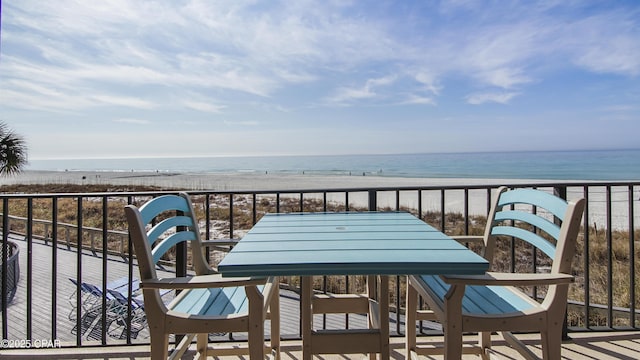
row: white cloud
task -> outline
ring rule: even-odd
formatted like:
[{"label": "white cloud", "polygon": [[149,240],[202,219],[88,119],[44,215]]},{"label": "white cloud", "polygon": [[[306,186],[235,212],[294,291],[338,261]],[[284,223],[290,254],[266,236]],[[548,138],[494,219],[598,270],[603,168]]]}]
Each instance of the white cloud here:
[{"label": "white cloud", "polygon": [[206,102],[196,101],[190,101],[188,100],[183,102],[184,106],[188,108],[203,112],[216,113],[220,113],[227,106],[221,105],[217,105]]},{"label": "white cloud", "polygon": [[119,119],[114,120],[114,122],[119,123],[129,124],[144,125],[148,125],[152,123],[148,120],[143,119],[127,118],[121,118]]},{"label": "white cloud", "polygon": [[260,123],[259,122],[254,120],[238,121],[233,121],[225,120],[224,123],[225,125],[234,126],[246,126],[253,127],[258,125]]},{"label": "white cloud", "polygon": [[368,79],[362,87],[342,87],[336,90],[334,94],[326,99],[329,103],[344,104],[359,100],[370,99],[380,96],[376,88],[388,86],[392,84],[396,81],[397,77],[392,75],[379,78]]},{"label": "white cloud", "polygon": [[489,102],[493,102],[502,104],[506,104],[513,98],[519,95],[519,93],[511,92],[509,93],[477,93],[467,96],[467,102],[470,104],[477,105]]},{"label": "white cloud", "polygon": [[631,39],[611,39],[609,43],[597,45],[586,50],[583,54],[576,57],[576,63],[595,72],[606,73],[611,73],[635,76],[640,75],[640,43]]},{"label": "white cloud", "polygon": [[425,89],[435,95],[439,95],[442,89],[442,88],[438,83],[434,75],[428,72],[423,70],[415,74],[415,80],[424,85]]},{"label": "white cloud", "polygon": [[532,80],[521,73],[523,73],[520,69],[498,68],[485,71],[478,74],[475,76],[484,83],[506,89],[512,89],[518,85],[522,85],[531,82]]},{"label": "white cloud", "polygon": [[133,97],[129,97],[108,95],[94,95],[89,97],[90,100],[94,100],[96,105],[106,105],[121,106],[142,109],[151,109],[155,107],[155,104],[149,101],[138,98]]},{"label": "white cloud", "polygon": [[405,104],[424,105],[435,105],[437,104],[435,100],[433,98],[414,95],[412,94],[405,100],[401,102],[401,104]]},{"label": "white cloud", "polygon": [[579,66],[597,73],[609,73],[632,76],[640,76],[640,28],[637,20],[640,16],[640,7],[636,7],[632,10],[628,9],[621,10],[615,9],[574,21],[567,27],[565,36],[560,38],[559,42],[568,51],[571,58]]}]

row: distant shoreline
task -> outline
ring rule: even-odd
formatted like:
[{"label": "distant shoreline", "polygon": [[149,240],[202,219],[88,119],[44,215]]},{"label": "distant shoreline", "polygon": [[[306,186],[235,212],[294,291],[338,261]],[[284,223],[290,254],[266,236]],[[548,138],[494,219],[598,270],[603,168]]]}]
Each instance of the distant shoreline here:
[{"label": "distant shoreline", "polygon": [[241,191],[295,190],[400,187],[437,186],[492,185],[534,183],[551,183],[559,180],[509,179],[452,178],[427,178],[366,175],[367,176],[352,175],[283,174],[259,173],[194,173],[138,171],[66,171],[28,170],[21,173],[7,177],[0,178],[0,185],[15,184],[106,184],[140,185],[159,186],[188,190]]},{"label": "distant shoreline", "polygon": [[554,151],[420,154],[283,156],[227,157],[139,158],[101,159],[33,160],[26,169],[33,171],[41,170],[76,173],[87,172],[107,173],[186,174],[197,176],[222,175],[226,176],[247,175],[254,176],[270,175],[293,176],[297,175],[370,177],[393,178],[437,179],[440,184],[448,179],[463,178],[468,183],[477,179],[538,179],[570,181],[570,180],[617,181],[640,179],[640,150],[591,151]]},{"label": "distant shoreline", "polygon": [[[191,173],[135,171],[58,171],[28,170],[16,175],[0,178],[0,185],[21,184],[25,185],[44,184],[127,185],[154,186],[190,191],[265,192],[279,192],[317,190],[317,197],[321,192],[334,190],[402,188],[421,187],[492,186],[526,184],[547,184],[571,181],[563,180],[518,179],[439,178],[413,178],[367,175],[368,176],[237,173]],[[597,189],[590,194],[589,216],[591,224],[597,223],[600,228],[606,224],[605,193]],[[468,210],[470,215],[486,215],[487,201],[485,190],[469,190],[468,195]],[[626,213],[623,208],[616,210],[618,206],[626,207],[627,193],[622,189],[613,193],[614,216],[612,220],[614,228],[624,228],[628,223],[626,216],[614,215]],[[440,211],[441,202],[440,191],[423,191],[421,205],[423,211]],[[447,211],[462,213],[465,209],[463,191],[447,191],[446,206]],[[377,196],[378,208],[396,208],[396,191],[380,191]],[[410,209],[418,209],[418,195],[412,191],[407,191],[401,195],[400,205]],[[355,206],[367,207],[368,198],[366,192],[352,191],[348,201]],[[569,200],[583,196],[581,187],[573,187],[568,192]],[[345,196],[337,190],[335,194],[330,194],[330,200],[343,201]],[[314,197],[312,193],[305,197]]]}]

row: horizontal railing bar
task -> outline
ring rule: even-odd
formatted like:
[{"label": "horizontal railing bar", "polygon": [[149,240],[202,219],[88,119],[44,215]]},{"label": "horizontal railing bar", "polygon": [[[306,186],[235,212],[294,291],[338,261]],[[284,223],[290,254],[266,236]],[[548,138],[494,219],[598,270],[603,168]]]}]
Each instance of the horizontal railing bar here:
[{"label": "horizontal railing bar", "polygon": [[[135,196],[139,197],[150,196],[156,196],[166,194],[175,194],[181,191],[187,192],[192,195],[209,195],[213,194],[226,195],[248,195],[255,194],[259,195],[272,194],[301,194],[316,193],[320,194],[325,192],[330,193],[349,193],[375,191],[379,192],[392,191],[418,191],[463,190],[467,189],[472,190],[483,190],[489,188],[497,188],[501,186],[512,188],[534,187],[541,188],[566,187],[583,187],[586,185],[590,187],[623,186],[640,186],[640,182],[636,181],[602,182],[578,182],[571,181],[567,182],[496,183],[492,184],[456,185],[399,186],[397,187],[390,186],[378,187],[374,186],[370,187],[322,188],[279,190],[178,190],[143,191],[143,192],[128,191],[118,192],[116,196],[113,192],[87,192],[65,193],[49,193],[27,194],[31,197],[36,198],[49,198],[53,197],[64,198],[93,197],[116,197]],[[24,198],[26,194],[2,194],[1,198]]]}]

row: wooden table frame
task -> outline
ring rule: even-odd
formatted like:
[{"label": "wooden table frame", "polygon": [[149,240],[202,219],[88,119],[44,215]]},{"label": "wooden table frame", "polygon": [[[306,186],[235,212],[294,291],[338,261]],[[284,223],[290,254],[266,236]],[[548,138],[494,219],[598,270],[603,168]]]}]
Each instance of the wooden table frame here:
[{"label": "wooden table frame", "polygon": [[[217,267],[224,276],[301,276],[301,312],[303,347],[303,359],[308,360],[315,354],[351,354],[358,353],[381,354],[381,359],[389,359],[389,275],[429,274],[483,274],[489,266],[487,261],[436,229],[406,212],[347,212],[336,213],[266,214],[227,255]],[[330,295],[313,293],[313,277],[326,275],[367,275],[367,294]],[[323,313],[351,313],[368,314],[368,329],[313,330],[313,315]]]},{"label": "wooden table frame", "polygon": [[[302,311],[301,315],[302,321],[303,359],[308,360],[315,354],[380,353],[383,360],[389,359],[390,350],[389,345],[389,320],[383,316],[389,313],[389,277],[385,275],[378,276],[367,276],[367,294],[314,295],[312,287],[313,283],[313,276],[303,276],[301,280],[302,294],[301,293]],[[367,313],[369,329],[353,329],[313,331],[313,314],[325,314],[328,313]]]}]

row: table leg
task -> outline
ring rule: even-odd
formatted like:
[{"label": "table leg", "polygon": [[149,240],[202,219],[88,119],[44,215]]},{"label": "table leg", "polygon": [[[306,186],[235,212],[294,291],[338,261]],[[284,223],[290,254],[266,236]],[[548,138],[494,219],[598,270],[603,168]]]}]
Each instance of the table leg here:
[{"label": "table leg", "polygon": [[379,276],[379,299],[378,299],[380,306],[379,317],[381,345],[381,360],[390,360],[389,332],[389,276]]},{"label": "table leg", "polygon": [[302,330],[303,352],[303,360],[311,360],[313,356],[311,352],[312,348],[311,344],[312,338],[313,321],[312,304],[312,292],[313,276],[301,276],[301,310]]}]

